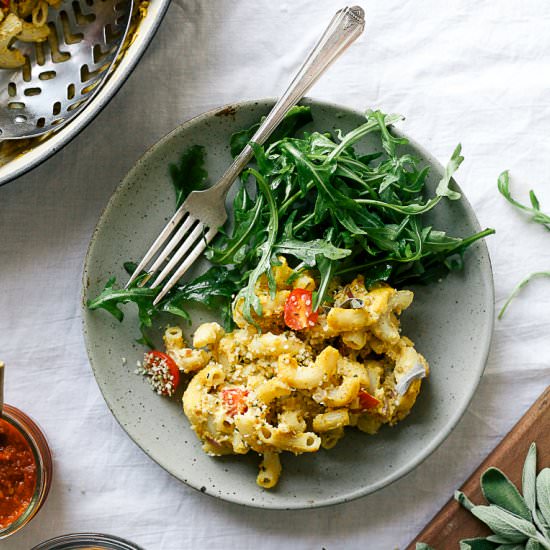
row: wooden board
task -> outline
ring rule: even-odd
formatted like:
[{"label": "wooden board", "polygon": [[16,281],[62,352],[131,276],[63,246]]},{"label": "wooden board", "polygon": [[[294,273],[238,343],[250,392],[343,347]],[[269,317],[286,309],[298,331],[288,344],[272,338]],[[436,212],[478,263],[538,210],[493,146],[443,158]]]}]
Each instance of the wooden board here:
[{"label": "wooden board", "polygon": [[[550,385],[509,433],[462,486],[461,490],[476,504],[485,503],[479,483],[480,475],[490,466],[498,467],[512,480],[521,491],[521,482],[523,463],[530,444],[535,441],[537,445],[538,469],[550,466]],[[424,542],[439,550],[458,549],[460,540],[489,534],[491,531],[452,498],[409,545],[406,550],[414,550],[417,542]]]}]

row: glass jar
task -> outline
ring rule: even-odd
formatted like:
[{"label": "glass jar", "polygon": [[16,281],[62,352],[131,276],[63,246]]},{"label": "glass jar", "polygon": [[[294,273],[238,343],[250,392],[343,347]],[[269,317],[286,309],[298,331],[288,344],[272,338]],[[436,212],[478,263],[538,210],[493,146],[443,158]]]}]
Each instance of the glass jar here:
[{"label": "glass jar", "polygon": [[41,543],[31,550],[127,550],[142,550],[142,548],[130,542],[114,536],[100,534],[86,533],[74,533],[60,536]]},{"label": "glass jar", "polygon": [[2,420],[7,422],[23,436],[32,451],[36,467],[36,483],[33,495],[28,506],[11,524],[4,528],[0,528],[0,540],[3,540],[21,529],[37,514],[47,497],[50,488],[52,477],[52,456],[47,442],[41,430],[31,418],[15,407],[4,403],[2,413]]}]

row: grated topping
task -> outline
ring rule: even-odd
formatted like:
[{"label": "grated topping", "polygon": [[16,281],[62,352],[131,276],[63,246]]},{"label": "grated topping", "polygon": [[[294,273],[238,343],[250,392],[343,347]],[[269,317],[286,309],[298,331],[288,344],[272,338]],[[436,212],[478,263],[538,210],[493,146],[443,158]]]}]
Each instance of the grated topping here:
[{"label": "grated topping", "polygon": [[153,357],[150,353],[145,353],[143,363],[137,362],[137,367],[134,373],[150,377],[149,381],[154,391],[159,395],[172,396],[175,390],[174,381],[174,377],[170,372],[169,366],[164,358]]}]

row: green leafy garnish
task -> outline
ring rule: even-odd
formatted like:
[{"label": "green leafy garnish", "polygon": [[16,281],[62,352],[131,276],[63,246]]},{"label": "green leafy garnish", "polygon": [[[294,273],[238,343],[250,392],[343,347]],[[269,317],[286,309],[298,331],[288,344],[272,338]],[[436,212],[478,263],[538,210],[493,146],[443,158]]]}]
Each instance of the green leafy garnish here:
[{"label": "green leafy garnish", "polygon": [[[531,443],[524,465],[522,478],[523,496],[512,482],[497,468],[491,467],[482,474],[480,480],[482,491],[489,505],[475,505],[460,491],[455,492],[455,499],[463,506],[492,530],[493,534],[483,538],[468,539],[460,541],[460,549],[483,550],[535,550],[550,549],[550,468],[545,468],[536,476],[536,443]],[[435,550],[425,543],[417,543],[416,550]]]},{"label": "green leafy garnish", "polygon": [[242,290],[240,294],[244,296],[243,313],[244,318],[252,324],[256,324],[252,317],[251,307],[255,310],[258,315],[262,313],[260,301],[254,290],[259,279],[264,273],[268,274],[269,287],[272,298],[274,298],[276,290],[274,280],[270,276],[271,258],[273,254],[273,250],[277,236],[279,221],[275,199],[267,182],[261,174],[252,168],[248,171],[255,179],[258,185],[259,190],[266,200],[268,211],[268,220],[265,232],[266,236],[264,241],[257,249],[259,256],[256,266],[248,276],[248,286]]},{"label": "green leafy garnish", "polygon": [[[284,138],[284,137],[294,135],[295,132],[308,123],[312,121],[311,109],[306,106],[300,106],[298,105],[291,108],[283,120],[270,137],[267,144],[269,144]],[[261,123],[261,121],[247,128],[233,134],[230,140],[230,150],[233,157],[238,156],[243,149],[250,141]]]},{"label": "green leafy garnish", "polygon": [[208,176],[207,172],[204,168],[205,152],[204,146],[194,145],[186,150],[181,156],[178,164],[169,164],[169,170],[176,193],[176,210],[184,202],[189,193],[195,190],[203,189]]},{"label": "green leafy garnish", "polygon": [[531,206],[525,205],[514,199],[511,195],[509,173],[508,171],[503,171],[498,178],[498,189],[507,201],[518,209],[529,214],[533,222],[541,224],[546,229],[550,232],[550,215],[546,214],[540,210],[540,203],[533,190],[529,191]]},{"label": "green leafy garnish", "polygon": [[[297,130],[312,120],[310,107],[299,106],[293,108],[265,146],[251,143],[255,159],[241,176],[227,229],[220,232],[205,254],[213,267],[198,279],[175,288],[153,309],[152,304],[155,293],[133,286],[126,291],[115,289],[114,282],[89,304],[91,308],[102,308],[121,318],[119,304],[135,300],[139,309],[142,328],[150,326],[152,315],[164,310],[184,317],[186,301],[199,302],[223,312],[226,321],[230,319],[231,306],[237,296],[242,302],[243,315],[251,323],[261,312],[260,301],[255,293],[256,283],[265,276],[271,295],[276,291],[272,268],[280,262],[278,256],[285,256],[297,274],[309,269],[319,281],[313,304],[315,310],[326,300],[330,282],[336,275],[344,282],[361,273],[367,285],[386,280],[394,286],[432,283],[463,267],[464,252],[475,242],[495,232],[491,228],[466,237],[452,236],[424,221],[423,215],[443,201],[460,199],[460,194],[454,187],[452,176],[463,160],[460,145],[455,149],[433,196],[429,196],[424,187],[430,170],[412,155],[401,151],[407,140],[392,133],[391,125],[403,119],[400,115],[388,115],[378,111],[367,111],[365,123],[345,134],[341,132],[304,132],[297,138]],[[176,193],[176,201],[179,205],[188,191],[203,187],[206,179],[203,148],[195,145],[182,155],[179,165],[170,167]],[[257,128],[257,124],[233,135],[230,144],[233,156],[239,153]],[[378,134],[378,146],[364,154],[354,149],[367,134]]]},{"label": "green leafy garnish", "polygon": [[536,272],[532,273],[519,282],[513,290],[509,296],[501,309],[497,318],[501,319],[512,301],[519,293],[519,292],[533,280],[539,278],[545,278],[550,277],[550,271],[544,271],[540,272]]},{"label": "green leafy garnish", "polygon": [[[540,210],[540,203],[533,190],[529,191],[531,206],[526,206],[513,198],[510,189],[510,180],[508,171],[504,171],[499,175],[497,185],[499,191],[509,203],[518,209],[529,214],[532,221],[541,225],[546,229],[550,231],[550,215],[546,214]],[[550,278],[550,271],[539,271],[530,274],[520,281],[512,291],[510,295],[499,312],[498,319],[501,319],[512,301],[524,287],[528,285],[533,280],[539,278]]]}]

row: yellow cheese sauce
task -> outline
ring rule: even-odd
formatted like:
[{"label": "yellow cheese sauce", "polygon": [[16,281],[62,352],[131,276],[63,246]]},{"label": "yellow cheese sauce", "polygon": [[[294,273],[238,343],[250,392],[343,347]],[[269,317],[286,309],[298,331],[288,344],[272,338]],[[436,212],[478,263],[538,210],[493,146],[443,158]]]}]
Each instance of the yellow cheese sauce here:
[{"label": "yellow cheese sauce", "polygon": [[401,334],[399,316],[412,302],[414,293],[379,284],[367,289],[360,275],[347,286],[334,282],[330,301],[311,316],[302,330],[290,330],[285,322],[291,296],[305,296],[316,288],[315,280],[306,273],[296,277],[284,261],[273,269],[277,289],[274,296],[270,295],[265,278],[259,280],[256,290],[263,312],[247,322],[242,313],[242,300],[235,301],[233,316],[238,329],[227,333],[216,323],[202,324],[195,333],[192,347],[186,347],[180,328],[169,326],[164,335],[166,351],[182,371],[194,374],[183,396],[183,407],[193,429],[203,444],[204,451],[211,455],[258,453],[262,458],[256,483],[265,488],[275,487],[281,474],[280,454],[285,451],[298,454],[332,448],[343,437],[348,426],[374,435],[383,424],[394,425],[409,413],[418,395],[422,380],[429,372],[428,364],[409,339]]}]

